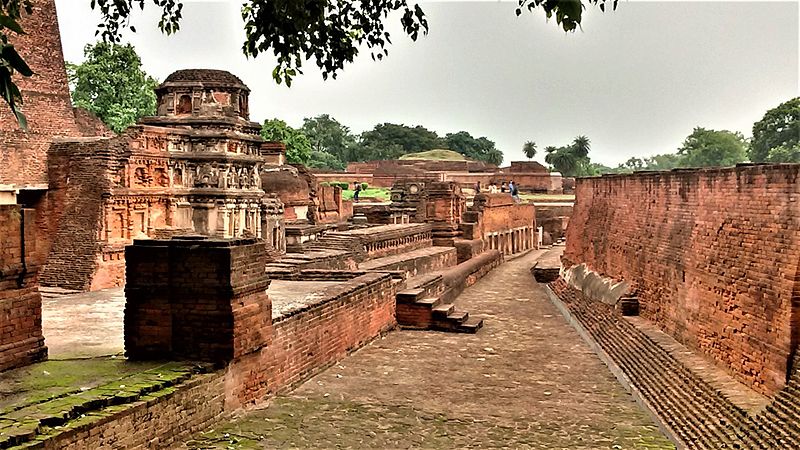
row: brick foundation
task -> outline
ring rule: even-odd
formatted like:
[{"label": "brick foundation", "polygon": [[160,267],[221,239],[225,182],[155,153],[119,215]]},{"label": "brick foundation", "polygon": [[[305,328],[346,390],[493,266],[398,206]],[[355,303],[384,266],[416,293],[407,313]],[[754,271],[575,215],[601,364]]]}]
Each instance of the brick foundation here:
[{"label": "brick foundation", "polygon": [[25,365],[46,358],[47,354],[41,327],[41,297],[38,290],[37,279],[40,261],[37,257],[35,223],[35,214],[33,210],[23,209],[16,205],[0,205],[0,280],[0,371]]},{"label": "brick foundation", "polygon": [[138,240],[126,249],[127,269],[125,328],[126,355],[132,359],[156,359],[173,358],[210,361],[226,364],[225,379],[225,410],[236,409],[303,381],[396,325],[395,314],[395,295],[399,287],[398,281],[392,273],[368,273],[347,279],[319,293],[316,301],[283,315],[273,323],[271,304],[266,293],[268,282],[264,270],[267,259],[264,242],[251,239],[229,240]]},{"label": "brick foundation", "polygon": [[568,228],[565,261],[567,265],[586,263],[590,269],[610,277],[627,281],[639,299],[642,315],[686,345],[702,351],[724,365],[738,378],[764,393],[775,393],[785,382],[790,359],[796,348],[800,331],[800,306],[795,302],[800,296],[800,219],[796,205],[800,197],[800,165],[772,165],[612,176],[578,180],[574,213]]}]

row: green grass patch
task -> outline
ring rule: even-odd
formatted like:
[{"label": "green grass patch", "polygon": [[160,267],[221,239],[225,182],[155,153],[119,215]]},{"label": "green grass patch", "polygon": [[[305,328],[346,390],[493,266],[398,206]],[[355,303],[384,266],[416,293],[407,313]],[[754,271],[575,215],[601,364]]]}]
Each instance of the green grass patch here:
[{"label": "green grass patch", "polygon": [[[361,191],[359,195],[361,199],[368,198],[377,198],[383,201],[389,201],[391,197],[390,189],[385,188],[370,188]],[[342,195],[343,200],[353,200],[354,191],[350,190],[343,190]]]}]

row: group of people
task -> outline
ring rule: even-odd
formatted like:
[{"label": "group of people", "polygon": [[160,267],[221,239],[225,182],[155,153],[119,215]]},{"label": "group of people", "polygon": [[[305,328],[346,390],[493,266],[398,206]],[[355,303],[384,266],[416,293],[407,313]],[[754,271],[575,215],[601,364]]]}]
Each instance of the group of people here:
[{"label": "group of people", "polygon": [[[513,199],[518,204],[521,200],[519,196],[519,190],[517,185],[512,180],[507,183],[503,181],[498,188],[497,182],[491,182],[488,188],[488,192],[493,194],[496,193],[510,193]],[[476,194],[482,192],[480,181],[476,183],[475,190]]]}]

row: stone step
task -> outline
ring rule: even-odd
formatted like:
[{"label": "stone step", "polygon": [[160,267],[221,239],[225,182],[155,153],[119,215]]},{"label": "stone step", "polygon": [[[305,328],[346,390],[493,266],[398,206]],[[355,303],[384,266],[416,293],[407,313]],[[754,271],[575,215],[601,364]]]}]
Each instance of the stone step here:
[{"label": "stone step", "polygon": [[414,303],[422,299],[425,294],[425,289],[419,288],[413,289],[408,289],[401,291],[396,294],[396,298],[397,302],[404,303]]},{"label": "stone step", "polygon": [[437,307],[441,304],[441,299],[437,297],[428,297],[416,301],[415,303],[418,305],[425,306],[429,308],[433,309]]},{"label": "stone step", "polygon": [[469,316],[469,313],[465,311],[454,311],[447,316],[448,320],[461,324],[468,320]]},{"label": "stone step", "polygon": [[454,313],[455,308],[453,304],[440,304],[432,309],[433,314],[435,318],[447,318],[453,311]]},{"label": "stone step", "polygon": [[460,332],[474,334],[483,327],[484,322],[483,319],[474,318],[470,318],[470,319],[459,325],[458,331]]}]

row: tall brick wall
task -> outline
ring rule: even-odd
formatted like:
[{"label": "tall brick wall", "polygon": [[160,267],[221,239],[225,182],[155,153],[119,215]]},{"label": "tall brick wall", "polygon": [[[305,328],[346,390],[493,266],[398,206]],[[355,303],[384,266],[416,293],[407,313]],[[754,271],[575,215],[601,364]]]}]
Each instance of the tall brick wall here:
[{"label": "tall brick wall", "polygon": [[632,283],[641,303],[641,314],[684,343],[705,353],[729,368],[732,373],[761,392],[773,393],[785,383],[788,363],[797,345],[800,316],[800,209],[799,165],[775,165],[611,176],[577,180],[575,211],[568,226],[565,259],[566,264],[585,263],[592,269],[604,275]]},{"label": "tall brick wall", "polygon": [[[35,211],[28,209],[22,209],[16,205],[0,205],[0,273],[0,371],[24,365],[45,358],[47,353],[41,327],[41,300],[36,281],[40,263],[37,251],[35,225]],[[21,229],[24,225],[24,235]]]},{"label": "tall brick wall", "polygon": [[22,93],[24,104],[22,109],[28,120],[29,131],[21,131],[15,119],[5,104],[0,105],[0,185],[47,187],[47,149],[52,138],[56,136],[81,136],[81,131],[76,123],[70,98],[54,0],[35,0],[33,15],[24,17],[22,25],[27,34],[12,39],[14,45],[35,73],[31,78],[19,77],[15,78]]},{"label": "tall brick wall", "polygon": [[[100,231],[102,226],[104,193],[109,192],[113,184],[112,177],[128,156],[128,152],[122,141],[97,138],[79,140],[57,141],[50,148],[49,170],[50,186],[48,201],[51,206],[47,210],[51,252],[40,278],[42,284],[81,290],[89,290],[100,263],[97,258],[101,253]],[[60,220],[68,216],[71,220]]]}]

